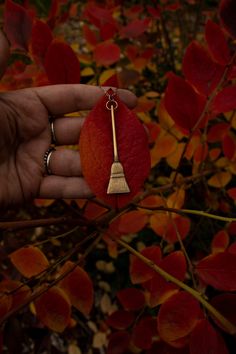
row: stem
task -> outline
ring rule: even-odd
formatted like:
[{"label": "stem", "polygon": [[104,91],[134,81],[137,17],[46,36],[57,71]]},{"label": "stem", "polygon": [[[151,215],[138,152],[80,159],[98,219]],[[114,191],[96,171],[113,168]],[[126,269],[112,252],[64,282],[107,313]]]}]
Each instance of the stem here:
[{"label": "stem", "polygon": [[217,310],[202,297],[201,293],[193,289],[170,274],[165,271],[150,260],[137,251],[124,241],[114,238],[113,239],[113,240],[137,257],[156,272],[160,275],[167,281],[169,281],[186,291],[199,301],[213,316],[213,317],[217,319],[229,333],[233,335],[236,334],[236,326],[229,321]]}]

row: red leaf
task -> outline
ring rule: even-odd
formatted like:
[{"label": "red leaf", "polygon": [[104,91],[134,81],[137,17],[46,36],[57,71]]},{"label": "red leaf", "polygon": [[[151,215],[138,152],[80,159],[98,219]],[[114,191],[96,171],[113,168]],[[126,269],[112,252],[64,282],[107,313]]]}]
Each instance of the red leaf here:
[{"label": "red leaf", "polygon": [[198,323],[191,334],[190,341],[190,353],[193,354],[228,354],[228,351],[225,344],[223,339],[219,333],[215,330],[209,322],[208,320],[204,319],[198,322]]},{"label": "red leaf", "polygon": [[101,38],[105,41],[111,39],[113,39],[116,34],[116,33],[118,29],[116,24],[114,23],[108,23],[108,22],[100,25],[100,34]]},{"label": "red leaf", "polygon": [[78,59],[75,53],[69,45],[65,43],[54,40],[50,45],[46,53],[44,64],[45,70],[51,84],[71,84],[80,82],[80,64]]},{"label": "red leaf", "polygon": [[[150,292],[150,296],[149,301],[151,307],[154,307],[164,302],[169,297],[176,292],[177,286],[171,283],[166,281],[160,274],[155,273],[154,277],[151,280],[144,284],[144,287]],[[187,270],[186,262],[184,254],[180,251],[177,251],[170,254],[162,259],[158,266],[176,278],[182,281],[185,279],[185,275]]]},{"label": "red leaf", "polygon": [[134,327],[132,333],[132,341],[135,346],[141,349],[147,349],[151,348],[152,343],[154,335],[155,336],[157,336],[156,320],[153,317],[149,316],[145,316],[147,317],[142,317],[139,321]]},{"label": "red leaf", "polygon": [[33,23],[31,38],[31,48],[32,54],[42,62],[43,62],[47,50],[49,46],[53,39],[53,36],[51,31],[49,27],[45,22],[38,20],[36,20],[34,24]]},{"label": "red leaf", "polygon": [[[226,319],[236,326],[236,294],[229,293],[225,293],[216,296],[212,299],[211,300],[211,305],[217,309]],[[212,317],[219,327],[226,331],[228,330],[224,328],[224,327],[221,322],[219,322],[213,315]]]},{"label": "red leaf", "polygon": [[230,160],[232,160],[235,154],[236,148],[236,142],[235,137],[231,134],[227,133],[223,138],[222,144],[223,150],[224,155]]},{"label": "red leaf", "polygon": [[70,300],[72,305],[85,315],[89,314],[93,305],[93,300],[94,294],[92,281],[84,269],[70,261],[67,261],[60,270],[60,274],[66,273],[71,268],[71,272],[59,283],[60,288],[62,288],[68,296]]},{"label": "red leaf", "polygon": [[236,8],[236,4],[235,0],[221,0],[219,8],[219,13],[221,21],[223,25],[227,31],[232,37],[236,37],[236,25],[235,18]]},{"label": "red leaf", "polygon": [[[138,258],[135,256],[131,255],[130,258],[130,268],[129,270],[132,283],[135,284],[142,283],[148,280],[149,280],[156,274],[155,271]],[[141,254],[152,261],[156,264],[160,264],[159,263],[161,259],[161,251],[159,247],[160,246],[149,246],[142,250]]]},{"label": "red leaf", "polygon": [[9,255],[10,259],[13,264],[21,274],[25,277],[29,278],[33,276],[35,276],[42,272],[46,270],[49,265],[49,263],[46,257],[42,251],[38,248],[33,246],[27,246],[29,247],[25,247],[21,248],[14,252]]},{"label": "red leaf", "polygon": [[157,341],[159,342],[154,342],[154,343],[151,349],[145,352],[147,353],[144,354],[190,354],[188,346],[186,346],[183,348],[175,348],[162,341]]},{"label": "red leaf", "polygon": [[216,114],[227,112],[234,110],[236,107],[236,85],[234,86],[228,86],[222,89],[215,97],[212,104],[212,107]]},{"label": "red leaf", "polygon": [[234,187],[227,190],[228,195],[233,199],[236,200],[236,187]]},{"label": "red leaf", "polygon": [[125,354],[129,346],[130,342],[130,334],[126,331],[117,331],[119,332],[112,333],[109,339],[107,351],[107,354]]},{"label": "red leaf", "polygon": [[192,41],[187,48],[184,56],[183,63],[183,71],[186,78],[202,95],[208,96],[214,89],[217,85],[222,76],[224,69],[225,68],[213,62],[206,49],[196,41]]},{"label": "red leaf", "polygon": [[148,28],[150,21],[149,17],[144,19],[136,19],[131,22],[120,30],[120,34],[122,37],[129,38],[134,38],[138,37],[145,32]]},{"label": "red leaf", "polygon": [[222,122],[214,124],[210,128],[207,137],[207,141],[210,142],[215,142],[222,141],[225,134],[226,134],[230,127],[228,123]]},{"label": "red leaf", "polygon": [[205,257],[197,265],[196,270],[199,276],[205,283],[210,285],[215,288],[220,290],[231,291],[236,291],[236,255],[227,252],[223,252],[219,253]]},{"label": "red leaf", "polygon": [[27,51],[30,38],[31,34],[32,24],[32,18],[28,11],[23,7],[17,4],[10,0],[5,0],[4,23],[4,30],[14,49],[17,48],[22,49]]},{"label": "red leaf", "polygon": [[200,311],[200,307],[198,301],[193,298],[189,293],[182,291],[174,295],[163,304],[160,309],[157,319],[159,333],[161,338],[165,341],[170,344],[174,341],[178,340],[186,336],[191,333],[197,322]]},{"label": "red leaf", "polygon": [[37,316],[43,324],[52,330],[58,332],[63,332],[69,323],[70,319],[71,311],[71,306],[69,301],[66,295],[63,290],[55,286],[50,288],[43,294],[34,302]]},{"label": "red leaf", "polygon": [[12,303],[12,297],[13,296],[4,294],[4,291],[1,290],[0,293],[0,317],[1,319],[7,314],[11,307]]},{"label": "red leaf", "polygon": [[95,47],[94,52],[94,59],[97,65],[100,65],[109,66],[119,61],[120,57],[120,49],[118,45],[110,41],[100,43]]},{"label": "red leaf", "polygon": [[203,111],[206,102],[205,98],[197,93],[189,83],[185,80],[173,74],[171,74],[166,91],[165,96],[164,102],[166,109],[170,115],[173,120],[181,127],[187,130],[191,130],[197,123]]},{"label": "red leaf", "polygon": [[129,212],[125,213],[118,217],[109,225],[108,234],[117,235],[133,234],[137,233],[142,230],[145,226],[148,220],[148,217],[146,213],[142,211],[138,210],[134,210]]},{"label": "red leaf", "polygon": [[124,169],[125,176],[130,189],[130,193],[117,195],[111,195],[107,194],[107,188],[110,180],[111,168],[113,161],[113,152],[111,120],[111,115],[110,111],[106,109],[107,96],[104,95],[89,114],[83,126],[80,136],[80,142],[79,146],[81,159],[81,163],[84,175],[94,194],[106,203],[115,207],[121,207],[128,203],[139,191],[150,170],[150,157],[146,132],[134,113],[127,108],[116,95],[115,99],[118,103],[118,107],[115,112],[116,132],[119,157]]},{"label": "red leaf", "polygon": [[212,253],[216,253],[225,251],[229,244],[229,240],[230,241],[228,233],[224,230],[221,230],[215,234],[211,243],[211,245]]},{"label": "red leaf", "polygon": [[128,288],[118,291],[118,293],[116,295],[119,301],[125,310],[134,311],[135,311],[139,310],[143,308],[145,304],[145,297],[142,291],[138,289],[134,288]]},{"label": "red leaf", "polygon": [[92,31],[88,25],[86,24],[84,24],[83,29],[83,36],[85,39],[87,43],[85,44],[89,44],[92,47],[96,46],[98,42],[98,37],[96,33],[97,32]]},{"label": "red leaf", "polygon": [[134,322],[135,318],[134,314],[131,312],[123,310],[118,310],[114,312],[107,318],[107,324],[112,327],[119,330],[124,330],[126,329]]},{"label": "red leaf", "polygon": [[205,36],[208,46],[208,47],[213,59],[218,63],[222,65],[227,65],[230,59],[230,53],[228,45],[226,39],[225,35],[221,27],[217,24],[210,20],[208,20],[205,29]]}]

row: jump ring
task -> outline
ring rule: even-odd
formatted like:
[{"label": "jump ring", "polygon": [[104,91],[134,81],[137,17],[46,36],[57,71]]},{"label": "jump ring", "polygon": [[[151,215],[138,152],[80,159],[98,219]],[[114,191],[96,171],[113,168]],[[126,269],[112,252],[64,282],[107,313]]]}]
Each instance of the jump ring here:
[{"label": "jump ring", "polygon": [[45,170],[47,175],[51,175],[52,173],[51,169],[50,168],[50,162],[51,156],[53,151],[55,151],[55,148],[54,147],[50,147],[45,153],[44,158],[44,162]]}]

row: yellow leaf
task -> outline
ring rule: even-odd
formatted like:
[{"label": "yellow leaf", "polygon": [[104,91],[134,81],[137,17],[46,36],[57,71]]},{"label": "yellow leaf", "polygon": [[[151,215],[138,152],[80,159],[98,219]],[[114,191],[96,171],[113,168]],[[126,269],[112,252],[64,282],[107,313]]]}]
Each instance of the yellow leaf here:
[{"label": "yellow leaf", "polygon": [[111,77],[115,74],[116,74],[116,70],[114,69],[106,69],[108,70],[104,70],[101,74],[99,78],[99,85],[103,85],[104,81],[105,82]]},{"label": "yellow leaf", "polygon": [[229,172],[219,172],[214,175],[208,180],[208,185],[212,187],[218,188],[222,188],[226,186],[230,181],[232,177],[231,173]]},{"label": "yellow leaf", "polygon": [[168,195],[167,202],[167,207],[172,208],[181,209],[183,207],[185,199],[185,190],[182,188],[177,190],[169,196]]},{"label": "yellow leaf", "polygon": [[84,68],[81,72],[81,76],[85,77],[86,76],[90,76],[94,75],[94,71],[91,67],[88,67]]},{"label": "yellow leaf", "polygon": [[171,168],[176,169],[178,166],[184,149],[185,145],[185,143],[179,143],[177,146],[176,150],[166,158],[166,160],[170,167],[173,167]]}]

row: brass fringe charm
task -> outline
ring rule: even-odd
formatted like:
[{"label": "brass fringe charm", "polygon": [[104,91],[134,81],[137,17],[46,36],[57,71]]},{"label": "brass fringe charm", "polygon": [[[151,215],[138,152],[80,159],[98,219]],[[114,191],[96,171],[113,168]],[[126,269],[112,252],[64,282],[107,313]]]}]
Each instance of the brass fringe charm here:
[{"label": "brass fringe charm", "polygon": [[129,187],[126,180],[123,167],[119,160],[118,153],[116,134],[115,120],[115,116],[114,112],[116,108],[117,110],[118,105],[117,100],[116,102],[112,96],[113,95],[108,95],[108,100],[106,104],[106,108],[111,111],[112,132],[113,140],[113,147],[114,159],[111,167],[111,171],[110,178],[107,190],[107,194],[120,194],[129,193],[130,191]]}]

